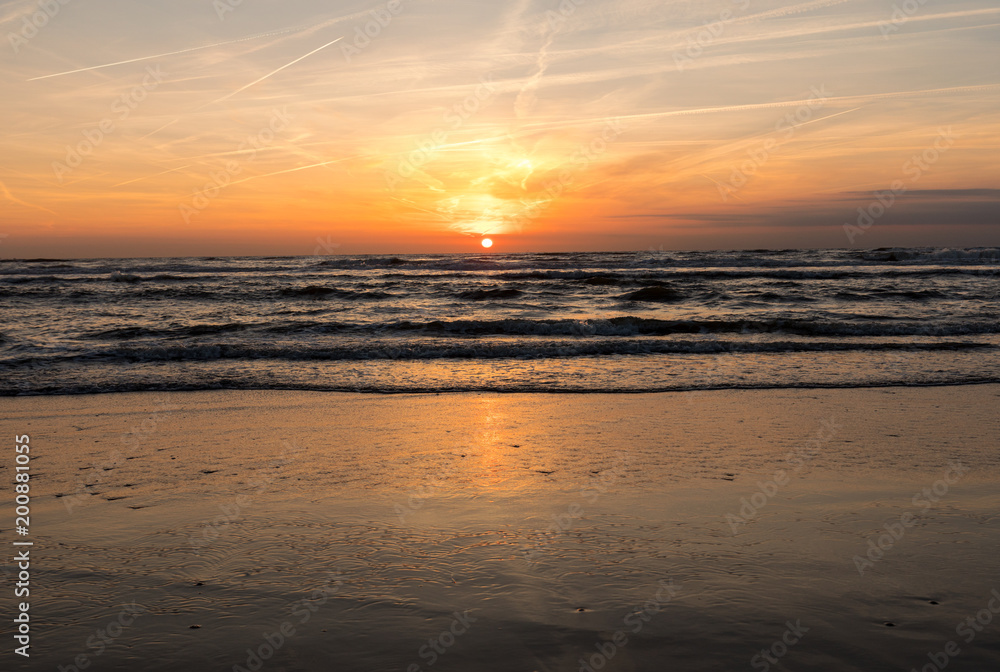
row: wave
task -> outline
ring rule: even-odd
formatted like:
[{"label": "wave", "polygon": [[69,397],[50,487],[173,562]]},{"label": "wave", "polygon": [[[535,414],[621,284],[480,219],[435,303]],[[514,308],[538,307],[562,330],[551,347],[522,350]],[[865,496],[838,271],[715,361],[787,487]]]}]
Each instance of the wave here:
[{"label": "wave", "polygon": [[[420,331],[433,334],[500,335],[632,336],[643,335],[663,336],[677,334],[726,334],[781,333],[804,336],[946,336],[1000,333],[1000,321],[992,320],[955,323],[938,323],[922,321],[872,321],[851,323],[842,321],[774,318],[762,320],[745,319],[729,320],[671,320],[624,316],[601,320],[574,320],[566,319],[532,320],[523,319],[435,321],[423,322],[402,321],[380,325],[379,330],[402,331]],[[350,325],[339,325],[340,330],[351,330]],[[359,330],[367,328],[358,325]]]},{"label": "wave", "polygon": [[3,276],[2,280],[5,284],[18,285],[33,283],[44,284],[56,284],[74,282],[76,279],[49,275],[22,275],[20,276]]},{"label": "wave", "polygon": [[0,397],[50,395],[73,395],[141,392],[193,392],[223,390],[269,391],[304,391],[385,394],[513,393],[530,394],[620,394],[691,393],[720,390],[819,389],[847,389],[913,387],[938,387],[964,385],[999,384],[1000,377],[996,376],[969,373],[942,379],[907,381],[890,378],[883,381],[840,383],[806,381],[800,382],[741,383],[730,380],[697,383],[657,384],[582,385],[571,380],[561,384],[504,380],[487,382],[479,381],[454,382],[450,384],[397,381],[334,383],[313,380],[281,383],[250,376],[232,376],[224,380],[212,379],[181,381],[164,379],[97,382],[72,382],[18,387],[7,382],[0,382]]},{"label": "wave", "polygon": [[757,282],[713,282],[699,276],[615,276],[605,273],[579,278],[520,278],[491,276],[491,280],[507,280],[505,284],[472,285],[461,278],[430,279],[423,276],[380,278],[375,282],[366,278],[342,278],[334,285],[331,278],[317,278],[318,282],[290,285],[299,278],[184,278],[180,276],[142,278],[134,275],[128,279],[93,282],[84,279],[43,276],[0,279],[0,296],[43,301],[48,305],[65,299],[84,300],[99,305],[104,302],[179,301],[209,303],[255,302],[270,306],[275,301],[321,301],[349,303],[381,302],[400,311],[408,311],[414,298],[428,298],[436,302],[452,297],[465,301],[503,301],[523,297],[530,302],[565,303],[592,313],[609,309],[608,299],[647,305],[684,303],[716,307],[729,305],[732,309],[765,307],[780,304],[813,304],[819,301],[897,303],[946,301],[945,313],[978,311],[981,307],[970,302],[996,299],[1000,274],[975,282],[937,283],[940,288],[918,288],[930,283],[896,281],[893,277],[869,277],[863,282],[845,282],[833,287],[832,283],[774,279]]},{"label": "wave", "polygon": [[675,302],[683,299],[684,295],[675,289],[662,285],[646,286],[641,289],[622,295],[618,298],[629,301],[656,302]]},{"label": "wave", "polygon": [[458,298],[477,301],[515,298],[520,296],[524,293],[517,289],[511,288],[491,288],[487,289],[480,289],[463,291],[457,294]]},{"label": "wave", "polygon": [[900,299],[916,301],[922,301],[945,298],[952,298],[944,293],[937,290],[918,290],[906,291],[872,288],[864,292],[850,291],[840,291],[834,295],[838,300],[847,301],[867,301],[893,299]]},{"label": "wave", "polygon": [[[569,288],[632,287],[639,289],[660,285],[673,287],[679,284],[719,281],[790,281],[809,285],[811,281],[857,280],[882,284],[900,281],[969,276],[986,279],[1000,278],[1000,263],[922,266],[840,264],[829,266],[812,264],[775,267],[726,267],[692,264],[664,267],[614,265],[609,258],[589,266],[552,268],[525,267],[521,264],[495,264],[467,269],[464,264],[413,264],[411,269],[400,265],[383,265],[387,272],[378,274],[380,280],[410,284],[416,291],[429,282],[490,280],[496,285],[546,282]],[[231,267],[183,265],[109,270],[105,267],[72,269],[72,275],[52,273],[53,266],[0,273],[0,286],[33,285],[73,285],[97,295],[107,291],[107,282],[124,286],[135,285],[135,291],[152,291],[157,285],[180,286],[189,283],[203,287],[228,288],[231,294],[239,294],[231,285],[237,283],[248,296],[254,296],[254,287],[270,288],[287,296],[332,295],[350,289],[327,286],[332,281],[345,285],[371,282],[370,272],[382,267],[336,263],[327,270],[314,267]],[[305,286],[289,287],[283,285],[296,280],[309,280]]]},{"label": "wave", "polygon": [[380,333],[395,332],[433,336],[547,336],[602,337],[667,336],[682,334],[782,334],[812,337],[966,336],[1000,333],[1000,320],[985,320],[948,323],[917,320],[870,319],[855,322],[785,318],[761,319],[671,320],[630,316],[622,316],[606,319],[583,320],[565,319],[470,319],[418,321],[406,320],[372,323],[325,321],[306,321],[178,325],[162,328],[128,326],[84,333],[81,337],[89,339],[121,339],[155,337],[192,337],[248,330],[262,333],[290,335],[315,333],[330,334],[352,334],[367,337]]},{"label": "wave", "polygon": [[7,370],[40,368],[57,364],[130,363],[172,361],[260,360],[308,361],[369,360],[438,360],[557,359],[589,357],[663,355],[724,355],[746,353],[878,352],[911,353],[970,351],[996,351],[997,347],[989,344],[957,341],[919,344],[846,342],[842,341],[808,342],[796,341],[744,342],[663,341],[638,339],[596,339],[592,340],[559,340],[528,342],[479,341],[421,342],[387,340],[338,345],[244,343],[232,344],[169,344],[120,346],[81,352],[22,357],[0,362],[0,368]]},{"label": "wave", "polygon": [[597,286],[608,286],[621,284],[623,279],[616,277],[603,274],[599,274],[584,278],[583,283],[588,285]]},{"label": "wave", "polygon": [[[528,272],[514,271],[501,272],[491,275],[491,279],[510,280],[573,280],[590,285],[636,284],[646,282],[661,282],[681,280],[790,280],[794,281],[809,280],[875,279],[892,278],[917,278],[958,275],[969,275],[991,277],[1000,276],[1000,266],[987,268],[955,267],[931,267],[901,268],[875,266],[871,267],[834,267],[729,269],[717,268],[695,268],[685,267],[674,269],[648,270],[537,270]],[[423,277],[471,277],[464,275],[422,276]]]},{"label": "wave", "polygon": [[303,287],[287,288],[278,290],[278,295],[287,297],[321,299],[334,298],[349,300],[383,300],[393,297],[389,293],[374,291],[355,291],[315,285]]},{"label": "wave", "polygon": [[[755,305],[779,303],[812,303],[818,301],[817,297],[807,296],[792,293],[782,294],[771,291],[767,291],[755,294],[751,294],[746,298]],[[727,296],[719,298],[731,298]]]},{"label": "wave", "polygon": [[240,323],[213,324],[177,326],[165,328],[129,327],[116,328],[83,334],[83,338],[96,339],[130,339],[154,337],[166,337],[170,338],[193,337],[228,333],[246,330],[248,325]]},{"label": "wave", "polygon": [[899,248],[879,248],[863,252],[860,257],[865,260],[883,263],[902,262],[931,262],[935,263],[950,262],[979,262],[996,263],[1000,262],[1000,248],[994,247],[982,247],[978,248],[949,248],[927,249]]},{"label": "wave", "polygon": [[334,269],[349,271],[387,270],[392,271],[442,271],[448,273],[506,271],[596,271],[616,269],[686,270],[738,270],[758,272],[804,269],[886,268],[904,271],[907,267],[932,266],[942,268],[1000,264],[1000,247],[978,247],[974,248],[899,248],[808,250],[772,250],[693,252],[644,251],[611,253],[561,253],[430,255],[338,255],[322,257],[254,257],[68,260],[64,259],[0,259],[0,275],[44,273],[54,268],[72,269],[74,273],[107,276],[117,270],[120,274],[141,276],[192,272],[206,272],[219,274],[292,272],[296,273]]},{"label": "wave", "polygon": [[143,278],[137,275],[126,273],[116,270],[110,275],[109,280],[113,282],[121,282],[132,283],[141,282]]},{"label": "wave", "polygon": [[202,282],[212,278],[207,278],[203,276],[199,276],[179,275],[167,273],[161,273],[153,276],[151,279],[157,281],[197,281]]}]

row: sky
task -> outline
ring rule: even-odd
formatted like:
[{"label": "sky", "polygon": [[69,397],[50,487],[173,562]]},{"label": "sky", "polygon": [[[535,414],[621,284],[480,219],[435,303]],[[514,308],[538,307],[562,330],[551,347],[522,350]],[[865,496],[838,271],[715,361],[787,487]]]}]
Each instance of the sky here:
[{"label": "sky", "polygon": [[487,235],[495,252],[1000,245],[1000,7],[987,0],[677,0],[414,0],[323,2],[316,0],[17,0],[0,3],[0,258],[261,255],[474,252]]}]

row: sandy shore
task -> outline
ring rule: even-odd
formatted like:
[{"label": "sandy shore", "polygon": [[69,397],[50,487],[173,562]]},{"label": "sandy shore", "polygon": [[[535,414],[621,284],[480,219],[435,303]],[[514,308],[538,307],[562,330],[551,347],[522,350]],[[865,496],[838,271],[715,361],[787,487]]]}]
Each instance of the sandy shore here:
[{"label": "sandy shore", "polygon": [[[190,670],[643,670],[798,669],[865,670],[990,669],[1000,662],[1000,604],[1000,575],[1000,440],[997,436],[998,385],[902,389],[739,391],[626,395],[367,395],[302,392],[212,392],[2,398],[0,409],[8,435],[31,436],[31,659],[14,655],[10,636],[0,658],[5,669]],[[13,445],[0,471],[13,480]],[[12,591],[15,567],[7,555],[5,582]],[[18,539],[7,526],[3,543]]]}]

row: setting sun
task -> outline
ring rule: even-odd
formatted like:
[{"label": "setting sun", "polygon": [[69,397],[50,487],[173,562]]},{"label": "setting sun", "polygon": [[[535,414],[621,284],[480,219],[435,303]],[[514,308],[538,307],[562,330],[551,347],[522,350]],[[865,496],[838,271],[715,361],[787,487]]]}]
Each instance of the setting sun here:
[{"label": "setting sun", "polygon": [[489,238],[485,238],[483,239],[482,239],[481,243],[484,248],[488,248],[492,247],[493,243],[493,241]]}]

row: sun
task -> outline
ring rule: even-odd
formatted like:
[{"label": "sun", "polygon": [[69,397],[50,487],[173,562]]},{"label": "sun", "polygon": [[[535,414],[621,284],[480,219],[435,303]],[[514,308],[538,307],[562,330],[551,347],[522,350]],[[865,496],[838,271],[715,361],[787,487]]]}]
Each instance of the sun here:
[{"label": "sun", "polygon": [[481,243],[484,248],[488,248],[492,247],[493,243],[493,241],[489,238],[482,238]]}]

